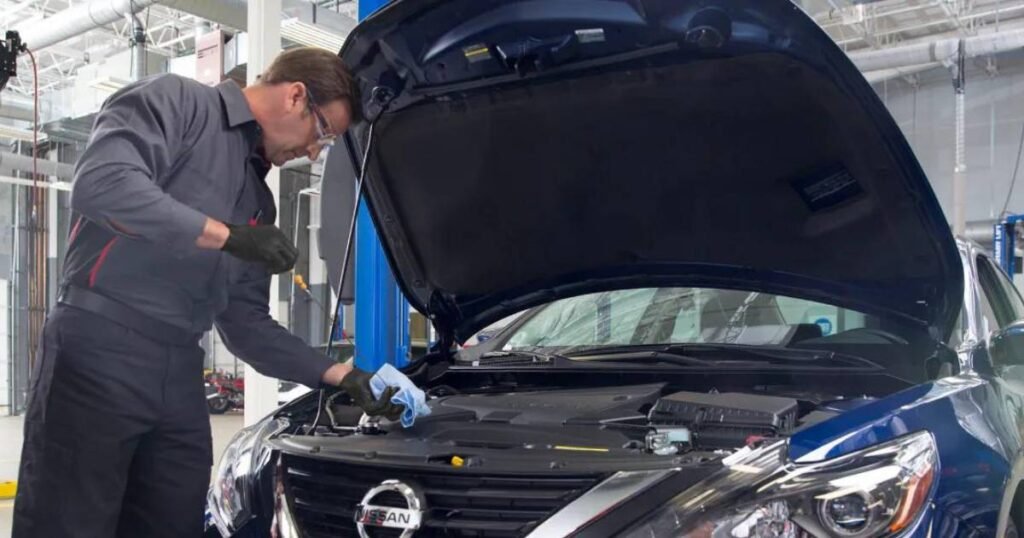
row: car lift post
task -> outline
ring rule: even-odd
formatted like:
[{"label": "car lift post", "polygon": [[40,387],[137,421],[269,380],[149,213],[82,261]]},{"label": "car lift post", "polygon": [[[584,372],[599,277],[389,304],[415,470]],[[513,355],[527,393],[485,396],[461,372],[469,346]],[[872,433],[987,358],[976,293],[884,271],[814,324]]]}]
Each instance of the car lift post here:
[{"label": "car lift post", "polygon": [[[364,199],[359,202],[356,230],[355,255],[355,362],[358,367],[372,372],[387,362],[401,368],[407,363],[410,346],[409,335],[409,305],[397,286]],[[359,0],[358,5],[358,17],[361,21],[386,4],[388,0]]]}]

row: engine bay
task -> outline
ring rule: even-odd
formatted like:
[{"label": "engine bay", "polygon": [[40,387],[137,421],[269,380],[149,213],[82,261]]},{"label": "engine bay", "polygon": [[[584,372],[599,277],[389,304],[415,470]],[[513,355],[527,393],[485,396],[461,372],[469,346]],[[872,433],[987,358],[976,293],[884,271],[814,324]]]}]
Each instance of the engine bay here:
[{"label": "engine bay", "polygon": [[620,469],[669,463],[675,465],[718,459],[743,447],[785,437],[796,431],[873,400],[869,397],[847,398],[816,394],[677,391],[664,382],[643,384],[573,389],[434,395],[427,400],[432,412],[407,429],[396,423],[368,419],[359,409],[342,401],[338,394],[324,398],[323,415],[315,432],[309,423],[302,430],[283,435],[281,448],[287,451],[315,452],[338,458],[443,465],[500,467],[513,471],[535,468],[612,466]]}]

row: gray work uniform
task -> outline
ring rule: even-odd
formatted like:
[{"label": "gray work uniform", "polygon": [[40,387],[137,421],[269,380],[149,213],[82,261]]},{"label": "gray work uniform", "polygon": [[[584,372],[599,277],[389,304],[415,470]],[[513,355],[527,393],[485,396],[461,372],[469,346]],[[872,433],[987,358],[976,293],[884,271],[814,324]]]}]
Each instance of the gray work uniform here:
[{"label": "gray work uniform", "polygon": [[315,386],[332,362],[276,323],[268,314],[270,275],[262,265],[245,262],[219,251],[202,250],[194,245],[208,217],[233,224],[274,223],[276,211],[272,196],[263,179],[270,166],[255,152],[260,131],[239,87],[229,80],[214,88],[174,75],[161,75],[130,86],[112,97],[98,116],[89,145],[77,164],[71,208],[83,217],[67,252],[64,281],[85,287],[151,316],[198,334],[206,331],[215,323],[231,352],[267,375]]},{"label": "gray work uniform", "polygon": [[228,81],[213,88],[175,75],[160,75],[130,84],[110,97],[98,113],[90,141],[77,164],[72,196],[73,221],[58,304],[48,316],[31,382],[14,522],[14,536],[198,536],[202,531],[203,507],[212,464],[210,429],[202,377],[203,352],[198,343],[201,334],[216,325],[230,350],[264,374],[316,386],[333,362],[273,321],[268,310],[270,275],[263,266],[195,246],[208,216],[232,224],[274,223],[276,207],[264,179],[270,167],[258,150],[261,132],[238,85]]}]

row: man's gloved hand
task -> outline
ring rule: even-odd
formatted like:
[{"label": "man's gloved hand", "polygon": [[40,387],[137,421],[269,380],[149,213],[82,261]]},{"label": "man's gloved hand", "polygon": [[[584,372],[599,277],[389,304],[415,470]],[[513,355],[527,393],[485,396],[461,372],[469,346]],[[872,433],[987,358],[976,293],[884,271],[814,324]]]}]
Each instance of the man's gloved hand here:
[{"label": "man's gloved hand", "polygon": [[370,385],[374,394],[379,396],[390,387],[397,387],[398,391],[390,401],[404,407],[401,419],[402,426],[407,428],[413,426],[417,417],[430,415],[432,409],[427,405],[426,395],[410,378],[390,364],[384,364],[375,372],[370,381]]},{"label": "man's gloved hand", "polygon": [[365,413],[371,416],[382,416],[391,421],[399,421],[405,406],[392,403],[391,399],[398,390],[398,387],[387,387],[378,398],[374,398],[370,383],[373,374],[354,367],[341,379],[340,388],[346,392],[352,399],[354,403],[363,409]]},{"label": "man's gloved hand", "polygon": [[221,250],[245,261],[263,263],[271,273],[277,274],[285,272],[293,268],[298,258],[298,250],[281,230],[273,225],[261,225],[245,226],[226,224],[229,230],[229,235]]}]

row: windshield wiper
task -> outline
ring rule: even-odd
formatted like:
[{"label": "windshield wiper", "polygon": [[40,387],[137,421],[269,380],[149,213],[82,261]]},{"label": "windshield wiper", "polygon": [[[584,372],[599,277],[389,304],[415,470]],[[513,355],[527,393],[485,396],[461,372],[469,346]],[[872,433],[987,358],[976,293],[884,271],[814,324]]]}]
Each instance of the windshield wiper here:
[{"label": "windshield wiper", "polygon": [[794,365],[848,367],[867,367],[873,369],[882,369],[879,365],[866,359],[825,350],[798,350],[775,347],[763,347],[743,345],[717,344],[701,344],[690,344],[620,346],[590,349],[574,353],[567,353],[566,357],[571,359],[592,360],[622,360],[635,359],[651,361],[672,362],[678,364],[711,366],[724,364],[735,365],[742,363],[758,366],[767,364],[776,365]]},{"label": "windshield wiper", "polygon": [[755,346],[728,344],[701,343],[697,344],[673,344],[665,347],[662,351],[695,355],[706,355],[727,356],[737,354],[784,361],[803,362],[823,361],[836,358],[836,353],[826,350],[810,350],[802,349],[798,350],[774,346]]},{"label": "windshield wiper", "polygon": [[570,360],[581,362],[649,362],[664,363],[682,366],[697,366],[702,367],[713,366],[714,362],[679,354],[668,353],[660,351],[646,351],[633,349],[626,351],[597,352],[573,355],[566,357]]},{"label": "windshield wiper", "polygon": [[529,350],[510,350],[508,351],[490,351],[480,356],[478,360],[473,361],[474,365],[485,363],[489,365],[495,365],[500,364],[505,365],[512,364],[516,365],[527,364],[552,364],[558,359],[566,358],[557,354],[552,354]]}]

